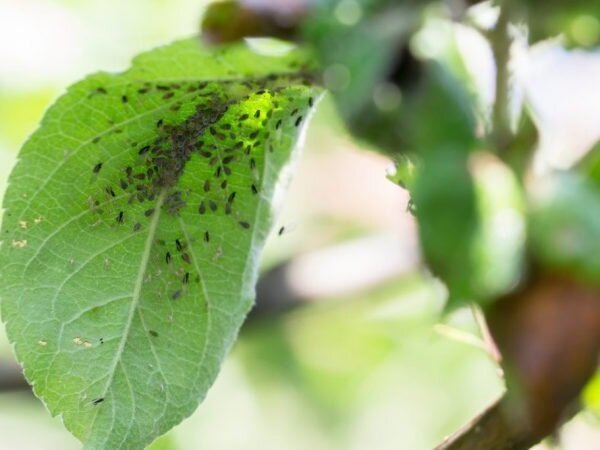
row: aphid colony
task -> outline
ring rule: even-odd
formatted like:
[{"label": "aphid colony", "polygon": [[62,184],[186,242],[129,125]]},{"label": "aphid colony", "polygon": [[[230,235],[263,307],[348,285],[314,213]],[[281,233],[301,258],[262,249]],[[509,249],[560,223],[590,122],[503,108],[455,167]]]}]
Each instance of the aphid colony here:
[{"label": "aphid colony", "polygon": [[[172,112],[156,120],[154,126],[157,133],[151,142],[129,143],[136,155],[136,162],[119,169],[115,183],[103,188],[106,203],[123,198],[126,204],[140,203],[148,206],[142,212],[148,222],[160,211],[177,217],[193,196],[201,198],[194,208],[200,217],[209,214],[222,214],[232,218],[243,231],[251,229],[251,222],[236,208],[240,195],[258,196],[260,192],[262,162],[266,152],[273,152],[272,133],[277,132],[286,124],[293,127],[300,127],[303,118],[298,107],[286,114],[279,101],[283,98],[291,104],[295,101],[285,96],[286,86],[299,83],[299,77],[271,75],[266,78],[241,82],[217,82],[153,84],[146,83],[131,92],[119,93],[117,97],[122,105],[130,105],[140,96],[158,94]],[[182,288],[172,292],[170,298],[175,301],[182,297],[190,280],[190,272],[185,267],[194,264],[185,240],[175,239],[174,246],[165,244],[164,263],[170,267],[178,261],[184,268],[178,271]],[[177,185],[192,155],[199,155],[212,175],[204,179],[191,191]],[[130,218],[125,204],[115,215],[116,226],[122,226],[131,221],[132,231],[137,232],[144,228],[142,217]],[[254,96],[265,96],[270,102],[266,109],[260,108],[234,116],[233,112]],[[239,173],[245,174],[239,178],[251,180],[241,193],[233,189],[230,178]],[[183,120],[174,114],[190,102],[195,105],[195,112]],[[106,161],[96,163],[92,168],[93,174],[98,180],[110,164]],[[206,229],[200,238],[208,245],[211,241],[211,233]],[[103,213],[100,200],[92,201],[95,212]],[[110,94],[105,88],[99,87],[92,94]],[[304,108],[314,104],[311,97],[306,105],[297,105]],[[239,94],[240,86],[247,92],[244,96]],[[99,137],[92,141],[95,145],[101,141]],[[164,201],[157,206],[159,196]],[[303,84],[307,84],[306,79],[300,77]]]}]

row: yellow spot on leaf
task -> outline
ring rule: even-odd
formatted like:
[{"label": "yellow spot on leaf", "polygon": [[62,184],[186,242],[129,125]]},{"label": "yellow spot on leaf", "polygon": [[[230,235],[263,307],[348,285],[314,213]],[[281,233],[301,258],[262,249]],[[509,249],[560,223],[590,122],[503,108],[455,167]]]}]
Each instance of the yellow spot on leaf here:
[{"label": "yellow spot on leaf", "polygon": [[12,243],[13,247],[18,248],[23,248],[27,246],[28,242],[27,240],[13,240]]}]

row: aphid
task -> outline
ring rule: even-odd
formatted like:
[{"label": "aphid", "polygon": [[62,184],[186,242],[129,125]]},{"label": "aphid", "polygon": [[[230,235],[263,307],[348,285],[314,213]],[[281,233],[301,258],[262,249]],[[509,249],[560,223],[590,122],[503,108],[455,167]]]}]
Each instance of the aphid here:
[{"label": "aphid", "polygon": [[143,155],[147,153],[150,149],[150,146],[148,145],[143,147],[138,151],[139,156],[140,155]]},{"label": "aphid", "polygon": [[180,239],[177,239],[175,240],[177,251],[181,252],[183,250],[183,246],[179,240]]},{"label": "aphid", "polygon": [[216,164],[219,160],[220,159],[216,156],[212,158],[209,162],[209,163],[211,166]]},{"label": "aphid", "polygon": [[285,231],[285,227],[283,226],[279,229],[278,234],[279,236],[283,235],[283,234]]},{"label": "aphid", "polygon": [[124,212],[122,211],[120,211],[116,219],[116,221],[118,224],[122,224],[124,221]]},{"label": "aphid", "polygon": [[291,114],[289,115],[294,116],[300,111],[298,109],[294,109],[291,113]]},{"label": "aphid", "polygon": [[138,180],[143,180],[147,177],[146,176],[144,173],[140,173],[135,175],[132,177]]},{"label": "aphid", "polygon": [[104,344],[104,339],[101,337],[99,340],[99,341],[101,345]]},{"label": "aphid", "polygon": [[127,167],[125,171],[128,177],[130,177],[132,173],[133,169],[131,167]]},{"label": "aphid", "polygon": [[103,402],[105,399],[101,397],[102,398],[97,398],[92,401],[92,403],[95,407],[96,406]]},{"label": "aphid", "polygon": [[128,103],[128,97],[126,95],[122,95],[121,99],[122,101],[122,103]]},{"label": "aphid", "polygon": [[112,187],[107,187],[106,190],[107,193],[113,197],[116,197],[116,195]]},{"label": "aphid", "polygon": [[183,284],[188,284],[189,282],[189,274],[187,271],[184,275],[182,280]]},{"label": "aphid", "polygon": [[209,180],[205,180],[203,188],[204,192],[209,192],[211,187],[210,186],[210,182]]},{"label": "aphid", "polygon": [[177,103],[173,105],[170,108],[170,110],[174,111],[178,111],[181,107],[181,104],[179,103]]},{"label": "aphid", "polygon": [[267,119],[270,119],[272,117],[273,111],[271,110],[269,110],[266,115]]},{"label": "aphid", "polygon": [[215,172],[215,178],[220,178],[222,170],[222,166],[218,166]]},{"label": "aphid", "polygon": [[104,164],[100,162],[94,166],[93,171],[94,174],[98,174],[101,170],[103,165]]},{"label": "aphid", "polygon": [[231,163],[234,159],[234,156],[228,156],[223,159],[223,164],[227,164]]},{"label": "aphid", "polygon": [[252,183],[251,188],[253,194],[258,194],[258,190],[256,186],[253,184]]},{"label": "aphid", "polygon": [[220,127],[224,130],[230,130],[231,128],[231,124],[224,124]]},{"label": "aphid", "polygon": [[241,121],[244,121],[248,119],[249,117],[249,115],[248,114],[244,114],[239,117],[240,122]]},{"label": "aphid", "polygon": [[99,136],[95,137],[92,141],[93,144],[97,144],[101,139],[101,138],[102,137]]},{"label": "aphid", "polygon": [[153,209],[149,209],[145,211],[144,215],[147,217],[149,217],[153,215],[155,210],[152,208]]},{"label": "aphid", "polygon": [[251,158],[249,164],[250,169],[253,170],[256,168],[256,163],[254,158]]},{"label": "aphid", "polygon": [[301,116],[299,116],[296,121],[295,124],[296,128],[297,127],[301,124],[303,117]]},{"label": "aphid", "polygon": [[313,98],[314,97],[309,97],[308,102],[309,106],[312,107],[314,103]]},{"label": "aphid", "polygon": [[258,136],[259,132],[257,129],[256,131],[255,131],[249,135],[250,140],[251,139],[255,139]]},{"label": "aphid", "polygon": [[170,252],[167,252],[165,256],[165,260],[167,264],[170,264],[172,260],[172,256],[171,256]]},{"label": "aphid", "polygon": [[259,110],[257,110],[254,115],[254,117],[258,119],[259,117],[260,119],[261,111]]},{"label": "aphid", "polygon": [[201,156],[205,157],[206,158],[210,158],[212,157],[212,153],[208,151],[204,150],[200,151]]},{"label": "aphid", "polygon": [[221,185],[221,189],[226,189],[228,184],[228,182],[229,181],[225,180],[221,183],[220,187]]},{"label": "aphid", "polygon": [[162,127],[164,122],[163,119],[159,119],[156,123],[156,126],[157,128],[161,128]]},{"label": "aphid", "polygon": [[147,88],[142,88],[138,90],[138,93],[141,94],[145,94],[150,90]]},{"label": "aphid", "polygon": [[245,150],[245,154],[248,155],[250,155],[252,148],[250,145],[248,145]]},{"label": "aphid", "polygon": [[241,149],[242,148],[244,144],[243,141],[239,141],[234,145],[233,150]]},{"label": "aphid", "polygon": [[204,235],[204,239],[206,243],[210,242],[210,236],[209,231],[205,231]]},{"label": "aphid", "polygon": [[149,330],[149,334],[153,337],[155,337],[155,338],[159,336],[158,332],[157,332],[153,330]]},{"label": "aphid", "polygon": [[141,225],[140,223],[136,223],[133,227],[133,231],[136,232],[137,232],[141,229]]},{"label": "aphid", "polygon": [[189,255],[187,253],[183,253],[181,256],[183,261],[187,263],[187,264],[191,264],[191,260]]},{"label": "aphid", "polygon": [[157,90],[166,91],[170,90],[171,89],[167,86],[162,85],[158,85],[156,86]]},{"label": "aphid", "polygon": [[232,171],[231,170],[228,166],[223,166],[223,170],[227,176],[231,175]]},{"label": "aphid", "polygon": [[173,300],[176,300],[180,298],[182,294],[182,290],[179,290],[175,292],[171,295],[171,299]]},{"label": "aphid", "polygon": [[174,93],[172,92],[167,92],[167,93],[163,95],[162,99],[167,100],[173,97],[174,95]]},{"label": "aphid", "polygon": [[231,205],[230,203],[226,203],[225,206],[224,210],[226,215],[227,215],[231,214],[232,210]]},{"label": "aphid", "polygon": [[236,196],[236,192],[232,192],[228,198],[228,203],[233,203],[233,200],[234,202]]},{"label": "aphid", "polygon": [[242,228],[247,229],[251,228],[249,223],[244,221],[240,221],[239,223]]},{"label": "aphid", "polygon": [[278,129],[280,128],[282,124],[282,120],[280,118],[276,124],[275,128]]},{"label": "aphid", "polygon": [[209,129],[210,134],[214,136],[216,136],[218,132],[217,131],[214,127],[211,126]]},{"label": "aphid", "polygon": [[202,201],[199,206],[198,212],[201,214],[205,214],[206,210],[205,204],[204,201]]},{"label": "aphid", "polygon": [[209,201],[209,205],[210,209],[214,212],[216,212],[218,207],[216,203],[214,201],[210,200]]}]

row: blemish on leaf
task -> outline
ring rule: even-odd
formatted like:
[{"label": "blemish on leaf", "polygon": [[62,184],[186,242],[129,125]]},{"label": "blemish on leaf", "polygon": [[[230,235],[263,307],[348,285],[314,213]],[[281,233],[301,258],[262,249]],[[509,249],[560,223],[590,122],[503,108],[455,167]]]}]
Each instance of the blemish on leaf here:
[{"label": "blemish on leaf", "polygon": [[38,340],[37,344],[43,347],[46,347],[48,344],[49,343],[45,340]]},{"label": "blemish on leaf", "polygon": [[28,241],[24,239],[22,240],[12,240],[12,246],[16,248],[20,248],[21,249],[26,247],[28,243]]},{"label": "blemish on leaf", "polygon": [[96,406],[102,403],[106,399],[102,398],[97,398],[93,400],[92,399],[92,403],[95,407]]},{"label": "blemish on leaf", "polygon": [[159,333],[154,330],[150,330],[148,331],[151,336],[157,338],[159,335]]}]

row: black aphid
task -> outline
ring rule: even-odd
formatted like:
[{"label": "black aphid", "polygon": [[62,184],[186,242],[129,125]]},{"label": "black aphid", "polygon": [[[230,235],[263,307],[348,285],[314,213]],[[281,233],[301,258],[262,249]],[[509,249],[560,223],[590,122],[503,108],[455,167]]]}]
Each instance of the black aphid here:
[{"label": "black aphid", "polygon": [[138,90],[138,93],[141,94],[145,94],[150,90],[147,88],[142,88]]},{"label": "black aphid", "polygon": [[95,137],[92,141],[93,144],[97,144],[101,139],[101,138],[102,137],[99,136]]},{"label": "black aphid", "polygon": [[233,200],[234,202],[236,196],[236,192],[232,192],[229,196],[228,199],[228,203],[233,203]]},{"label": "black aphid", "polygon": [[204,192],[209,192],[211,188],[210,186],[210,182],[209,180],[205,180],[203,187]]},{"label": "black aphid", "polygon": [[124,212],[122,211],[120,211],[116,219],[116,221],[118,224],[122,224],[124,221]]},{"label": "black aphid", "polygon": [[314,103],[313,98],[311,97],[309,97],[308,102],[309,106],[312,107]]},{"label": "black aphid", "polygon": [[282,124],[282,120],[280,118],[276,124],[275,128],[278,129],[280,128]]},{"label": "black aphid", "polygon": [[248,155],[250,155],[252,148],[250,145],[248,145],[245,150],[245,154]]},{"label": "black aphid", "polygon": [[122,103],[128,103],[128,97],[125,95],[124,94],[121,98]]},{"label": "black aphid", "polygon": [[228,184],[228,182],[229,181],[225,180],[221,183],[220,187],[221,185],[221,189],[226,189]]},{"label": "black aphid", "polygon": [[291,114],[289,115],[294,116],[300,111],[298,109],[294,109],[291,113]]},{"label": "black aphid", "polygon": [[295,124],[296,128],[297,127],[301,124],[303,117],[301,116],[299,116],[296,121]]},{"label": "black aphid", "polygon": [[156,123],[156,126],[157,128],[161,128],[162,127],[164,122],[163,119],[159,119]]},{"label": "black aphid", "polygon": [[232,171],[231,170],[228,166],[223,166],[223,170],[224,172],[227,176],[231,175]]},{"label": "black aphid", "polygon": [[223,159],[223,164],[227,164],[231,163],[234,159],[236,157],[232,156],[228,156]]},{"label": "black aphid", "polygon": [[249,229],[250,228],[250,224],[249,223],[244,221],[240,221],[239,223],[241,227],[245,229]]},{"label": "black aphid", "polygon": [[115,197],[116,197],[116,195],[112,187],[108,187],[107,186],[106,191],[110,196]]},{"label": "black aphid", "polygon": [[150,147],[151,146],[147,145],[143,147],[138,151],[139,156],[140,155],[143,155],[147,153],[150,149]]},{"label": "black aphid", "polygon": [[101,337],[99,340],[100,344],[104,344],[104,339]]},{"label": "black aphid", "polygon": [[98,174],[101,170],[103,165],[103,163],[99,163],[94,166],[93,171],[94,174]]},{"label": "black aphid", "polygon": [[214,201],[210,200],[209,201],[209,205],[210,209],[214,212],[217,211],[218,206],[217,205]]},{"label": "black aphid", "polygon": [[130,177],[132,173],[133,169],[131,167],[127,167],[125,171],[128,177]]},{"label": "black aphid", "polygon": [[169,86],[162,85],[158,85],[156,86],[157,90],[163,91],[167,91],[170,90]]},{"label": "black aphid", "polygon": [[172,260],[172,256],[171,256],[170,252],[167,252],[165,256],[165,260],[167,264],[170,264]]},{"label": "black aphid", "polygon": [[191,260],[189,254],[185,253],[184,252],[181,256],[182,260],[188,264],[191,264]]},{"label": "black aphid", "polygon": [[226,203],[224,209],[226,215],[230,215],[232,211],[232,208],[230,203]]},{"label": "black aphid", "polygon": [[285,231],[285,227],[283,226],[279,229],[278,234],[280,237]]},{"label": "black aphid", "polygon": [[180,298],[182,294],[182,290],[179,290],[175,292],[171,295],[171,299],[173,300],[176,300]]},{"label": "black aphid", "polygon": [[254,170],[256,167],[256,163],[254,158],[251,158],[249,164],[250,169]]},{"label": "black aphid", "polygon": [[136,223],[133,227],[133,231],[136,232],[137,232],[141,229],[141,225],[140,223]]},{"label": "black aphid", "polygon": [[174,93],[172,92],[166,92],[168,93],[164,94],[162,98],[165,100],[167,100],[173,97],[174,95]]},{"label": "black aphid", "polygon": [[255,131],[249,135],[250,140],[251,139],[255,139],[258,135],[259,133],[258,129],[257,131]]},{"label": "black aphid", "polygon": [[149,330],[149,334],[153,337],[155,337],[155,338],[159,336],[158,332],[157,332],[153,330]]},{"label": "black aphid", "polygon": [[179,239],[177,239],[175,240],[177,251],[181,252],[183,250],[183,246]]},{"label": "black aphid", "polygon": [[153,209],[149,209],[145,211],[144,215],[147,217],[149,217],[153,215],[155,210],[152,208]]},{"label": "black aphid", "polygon": [[261,111],[259,110],[257,110],[254,115],[254,117],[258,119],[259,117],[260,119]]},{"label": "black aphid", "polygon": [[204,235],[204,239],[206,243],[210,242],[210,236],[209,231],[205,231]]},{"label": "black aphid", "polygon": [[248,114],[244,114],[239,117],[240,122],[241,121],[244,121],[248,119],[249,117],[249,115]]},{"label": "black aphid", "polygon": [[220,178],[222,171],[222,166],[221,166],[217,167],[217,168],[215,172],[215,178]]},{"label": "black aphid", "polygon": [[205,204],[204,201],[202,201],[199,206],[198,212],[201,214],[205,214],[206,210]]},{"label": "black aphid", "polygon": [[182,280],[183,284],[187,284],[189,283],[189,279],[190,275],[187,271],[184,275]]},{"label": "black aphid", "polygon": [[224,130],[230,130],[232,128],[231,125],[232,124],[224,124],[220,127]]},{"label": "black aphid", "polygon": [[256,186],[253,184],[252,183],[251,188],[253,194],[258,194],[258,190]]},{"label": "black aphid", "polygon": [[102,403],[106,399],[102,398],[97,398],[93,400],[92,399],[92,403],[95,407],[96,406]]}]

